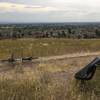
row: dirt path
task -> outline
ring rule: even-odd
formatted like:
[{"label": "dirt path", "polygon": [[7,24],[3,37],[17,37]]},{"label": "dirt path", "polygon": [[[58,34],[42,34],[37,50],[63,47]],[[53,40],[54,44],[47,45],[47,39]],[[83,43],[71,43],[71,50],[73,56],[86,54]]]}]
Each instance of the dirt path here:
[{"label": "dirt path", "polygon": [[[69,58],[76,58],[90,56],[99,56],[100,54],[100,52],[89,52],[85,53],[81,52],[83,53],[79,53],[67,54],[58,56],[54,56],[44,57],[38,57],[40,58],[36,60],[40,61],[46,61],[57,60]],[[35,61],[35,60],[34,59],[34,61]]]},{"label": "dirt path", "polygon": [[[99,56],[100,54],[100,52],[88,52],[84,53],[86,52],[80,52],[82,53],[78,53],[68,54],[55,56],[41,57],[36,58],[38,59],[33,59],[32,62],[38,62],[36,61],[42,62],[54,60],[59,60],[69,58],[76,58],[90,56]],[[17,59],[16,61],[21,62],[22,60],[21,59]],[[2,61],[0,61],[0,65],[2,65]]]}]

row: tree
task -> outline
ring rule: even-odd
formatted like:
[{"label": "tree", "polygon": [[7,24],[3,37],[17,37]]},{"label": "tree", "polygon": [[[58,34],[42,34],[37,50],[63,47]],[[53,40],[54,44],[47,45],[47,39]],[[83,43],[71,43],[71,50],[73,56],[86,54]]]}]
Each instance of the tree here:
[{"label": "tree", "polygon": [[62,37],[65,38],[66,36],[66,35],[65,31],[62,31]]},{"label": "tree", "polygon": [[71,34],[72,32],[71,28],[68,28],[68,33]]},{"label": "tree", "polygon": [[97,37],[100,37],[100,32],[97,28],[95,31]]}]

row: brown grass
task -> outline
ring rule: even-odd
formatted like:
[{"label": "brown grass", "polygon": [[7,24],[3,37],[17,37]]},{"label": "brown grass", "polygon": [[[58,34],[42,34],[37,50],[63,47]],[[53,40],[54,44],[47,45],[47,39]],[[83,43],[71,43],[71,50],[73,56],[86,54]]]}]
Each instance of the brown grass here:
[{"label": "brown grass", "polygon": [[[14,66],[6,64],[1,64],[0,67],[0,100],[99,100],[100,96],[100,72],[99,67],[97,70],[95,75],[92,80],[86,82],[78,81],[74,79],[74,74],[80,69],[90,62],[96,56],[86,56],[88,57],[83,57],[67,59],[43,62],[31,63],[22,63],[24,64],[19,63]],[[33,54],[33,56],[46,56],[57,55],[73,53],[80,52],[87,52],[100,51],[100,40],[73,40],[59,39],[61,40],[55,39],[29,39],[23,39],[19,40],[6,40],[0,41],[0,58],[5,58],[10,55],[11,52],[15,52],[16,56],[16,57],[21,56],[28,56]]]},{"label": "brown grass", "polygon": [[[25,64],[18,66],[18,65],[14,68],[5,72],[6,73],[2,72],[0,75],[0,100],[99,100],[100,94],[100,77],[99,68],[98,68],[94,77],[91,81],[83,82],[75,80],[73,75],[74,75],[76,71],[77,71],[82,67],[92,60],[94,57],[90,56],[92,57],[84,57],[69,59],[60,60],[42,63],[32,64],[34,65],[26,67],[23,66]],[[21,67],[22,66],[22,69]]]},{"label": "brown grass", "polygon": [[100,51],[100,41],[99,39],[95,40],[76,40],[60,39],[19,39],[21,40],[17,39],[19,40],[0,40],[0,58],[4,58],[9,57],[13,52],[15,55],[15,57],[28,56],[36,56],[34,57],[41,56],[49,56],[60,55],[72,53],[81,52],[91,52]]}]

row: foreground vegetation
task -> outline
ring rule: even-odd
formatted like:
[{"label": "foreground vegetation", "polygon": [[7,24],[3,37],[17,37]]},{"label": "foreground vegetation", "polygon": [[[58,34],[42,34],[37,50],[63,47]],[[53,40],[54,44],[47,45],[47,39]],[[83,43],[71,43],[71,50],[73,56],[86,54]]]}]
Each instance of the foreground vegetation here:
[{"label": "foreground vegetation", "polygon": [[[5,72],[4,71],[0,73],[0,100],[99,100],[100,96],[100,73],[100,69],[98,68],[94,77],[91,81],[81,81],[75,80],[73,75],[74,75],[76,71],[81,67],[85,65],[88,61],[94,57],[87,57],[83,58],[75,58],[69,60],[61,61],[56,61],[56,64],[55,61],[51,62],[44,63],[40,63],[36,65],[25,67],[21,67],[24,65],[18,66],[17,66]],[[76,68],[77,68],[77,70],[73,70]],[[80,59],[80,63],[79,60],[79,59]],[[57,63],[60,62],[59,64]],[[10,65],[9,68],[11,67]]]},{"label": "foreground vegetation", "polygon": [[[5,81],[0,81],[0,100],[99,100],[100,93],[98,92],[100,92],[98,88],[100,88],[100,87],[97,86],[93,87],[94,86],[92,82],[90,83],[85,83],[83,84],[79,82],[74,83],[70,82],[68,85],[65,83],[60,85],[55,83],[56,84],[51,85],[46,83],[46,82],[42,82],[37,80],[33,80],[29,81],[30,80],[26,80],[18,81],[20,80],[15,81],[11,80],[3,80]],[[100,82],[98,81],[97,81],[95,82]],[[45,79],[43,80],[45,81]]]}]

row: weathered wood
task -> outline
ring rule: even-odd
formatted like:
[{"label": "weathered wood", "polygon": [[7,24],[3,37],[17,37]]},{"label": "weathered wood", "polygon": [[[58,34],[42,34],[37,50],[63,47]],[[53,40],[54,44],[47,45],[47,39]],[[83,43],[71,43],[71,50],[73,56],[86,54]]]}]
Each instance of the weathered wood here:
[{"label": "weathered wood", "polygon": [[88,80],[92,79],[93,75],[94,76],[97,66],[99,66],[100,64],[100,58],[98,57],[97,57],[85,67],[75,74],[75,78],[79,80]]},{"label": "weathered wood", "polygon": [[24,61],[32,61],[33,57],[23,57],[22,59],[22,63]]}]

